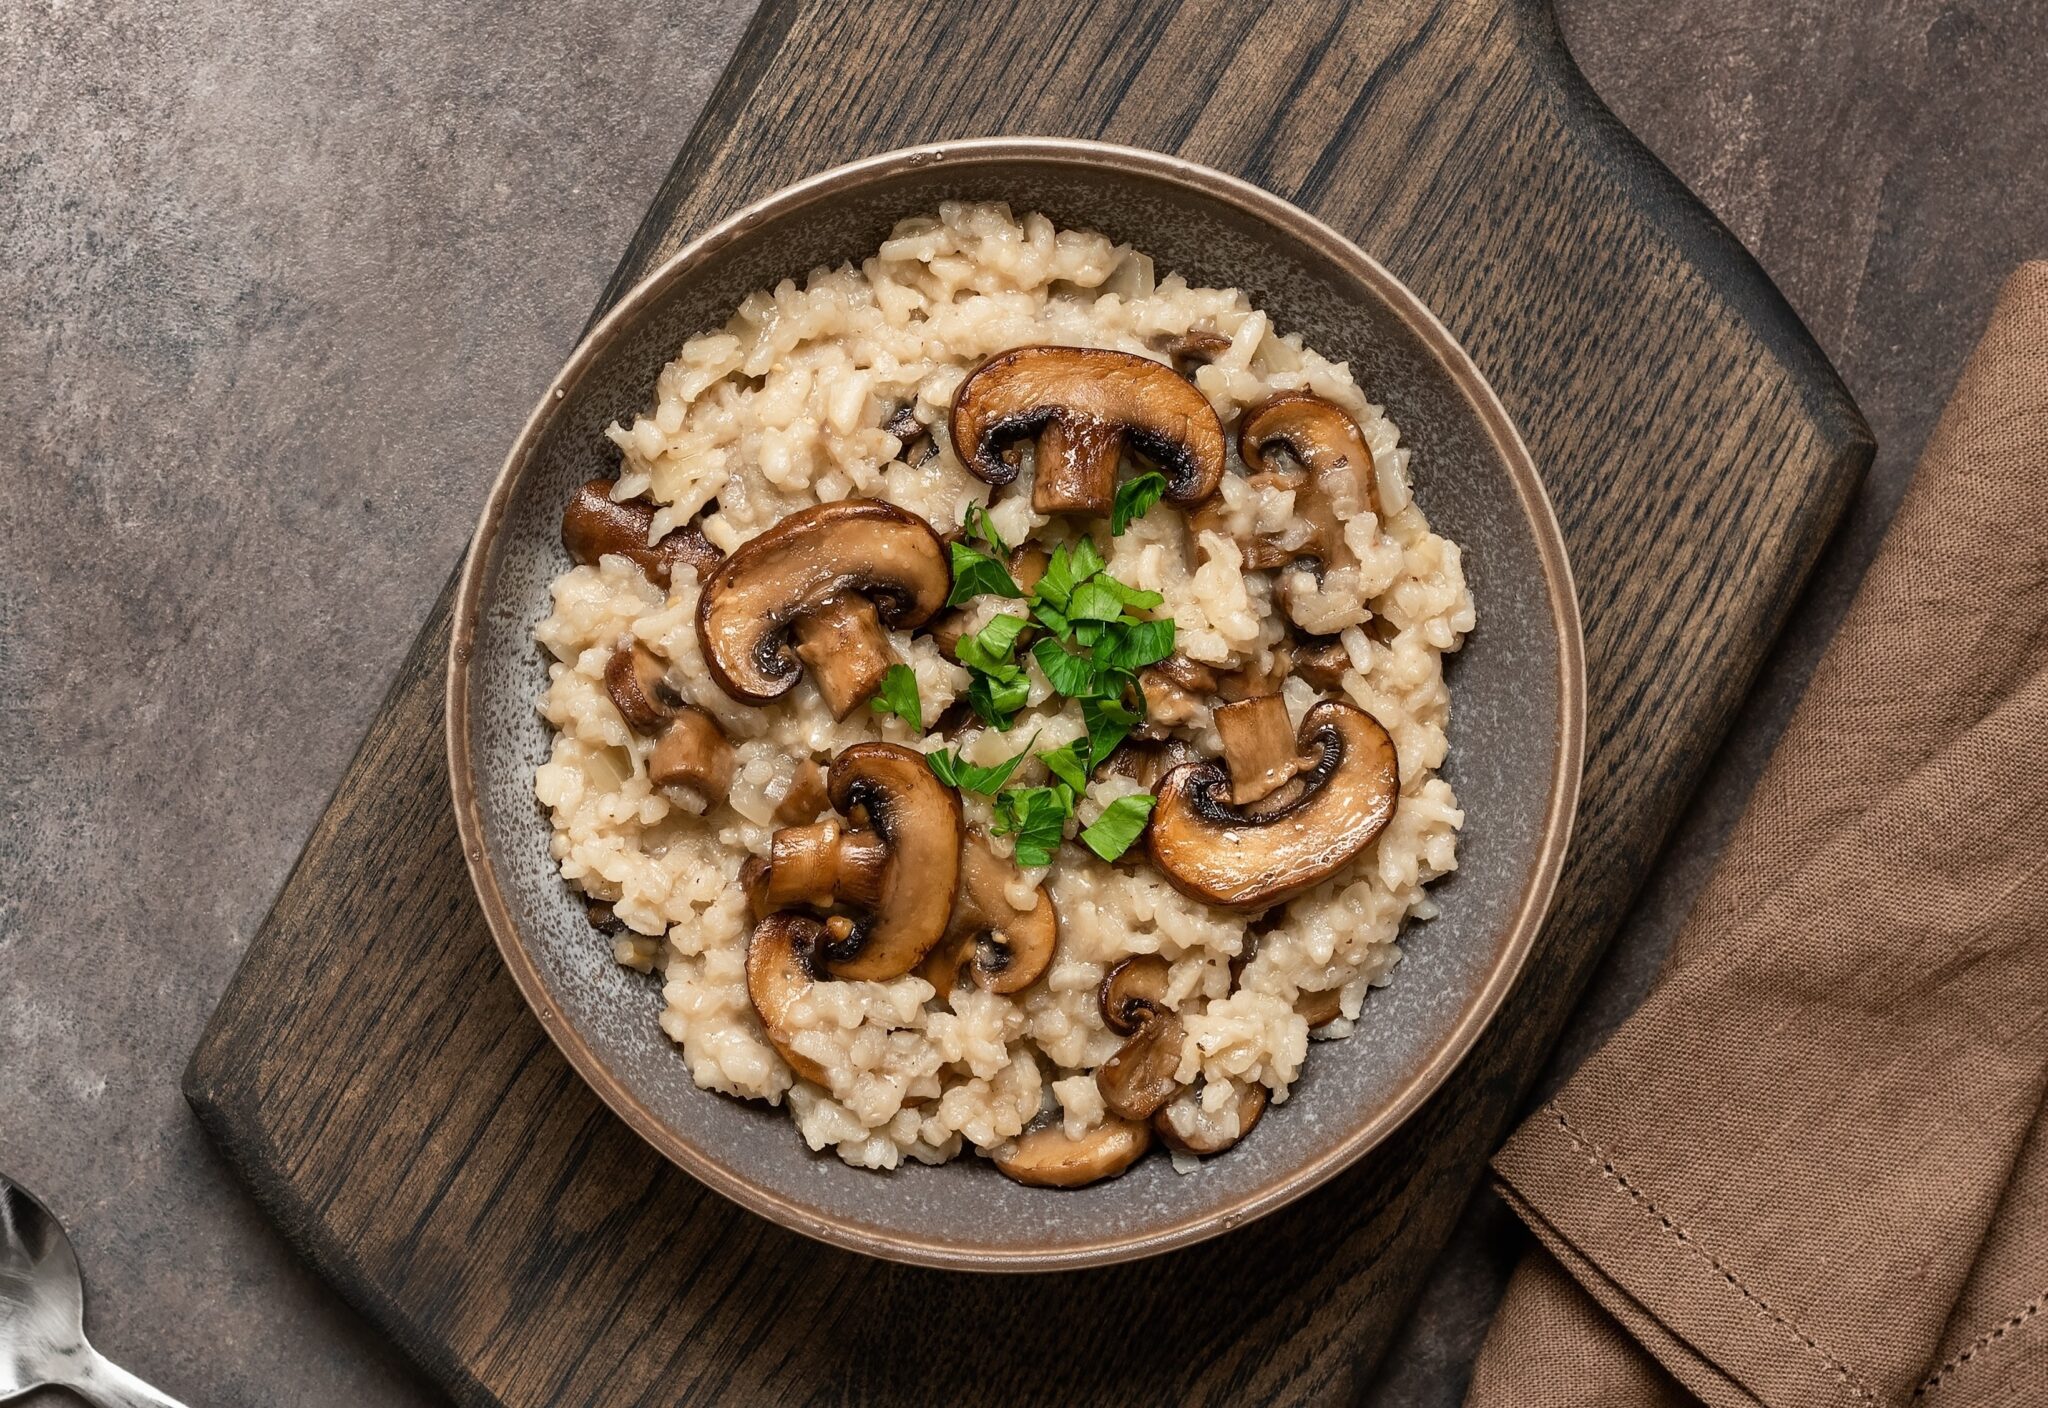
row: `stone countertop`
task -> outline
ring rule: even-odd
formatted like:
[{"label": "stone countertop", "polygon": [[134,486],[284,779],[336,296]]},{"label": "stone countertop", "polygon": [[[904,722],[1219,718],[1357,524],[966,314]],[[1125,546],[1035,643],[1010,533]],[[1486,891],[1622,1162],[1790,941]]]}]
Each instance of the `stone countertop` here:
[{"label": "stone countertop", "polygon": [[[263,0],[47,2],[0,10],[0,642],[0,1165],[51,1203],[80,1244],[95,1342],[112,1357],[193,1404],[322,1408],[439,1401],[400,1357],[295,1260],[205,1144],[177,1091],[186,1056],[462,547],[503,448],[568,347],[749,17],[748,0],[669,8],[619,1],[299,5]],[[2048,10],[1987,0],[1558,0],[1567,36],[1596,89],[1753,249],[1841,369],[1882,444],[1870,481],[1558,1055],[1551,1085],[1639,1000],[1870,555],[2005,272],[2048,251]],[[1511,1217],[1481,1194],[1371,1395],[1387,1408],[1453,1405],[1520,1240]]]}]

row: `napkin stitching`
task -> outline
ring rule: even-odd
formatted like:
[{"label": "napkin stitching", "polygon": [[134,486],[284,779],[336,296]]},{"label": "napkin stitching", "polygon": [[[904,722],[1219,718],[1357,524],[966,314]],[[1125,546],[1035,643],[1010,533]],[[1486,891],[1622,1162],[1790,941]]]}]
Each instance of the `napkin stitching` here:
[{"label": "napkin stitching", "polygon": [[1993,1343],[2002,1340],[2048,1306],[2048,1291],[2043,1291],[2004,1322],[1982,1335],[1969,1346],[1946,1362],[1914,1391],[1914,1397],[1918,1398],[1941,1386],[1945,1379]]},{"label": "napkin stitching", "polygon": [[1763,1312],[1771,1320],[1789,1331],[1803,1344],[1860,1400],[1875,1404],[1880,1400],[1848,1367],[1821,1348],[1813,1338],[1751,1290],[1713,1254],[1673,1221],[1653,1200],[1633,1185],[1598,1144],[1581,1136],[1554,1099],[1544,1106],[1581,1155],[1609,1182],[1653,1217],[1682,1245],[1702,1259],[1747,1301]]}]

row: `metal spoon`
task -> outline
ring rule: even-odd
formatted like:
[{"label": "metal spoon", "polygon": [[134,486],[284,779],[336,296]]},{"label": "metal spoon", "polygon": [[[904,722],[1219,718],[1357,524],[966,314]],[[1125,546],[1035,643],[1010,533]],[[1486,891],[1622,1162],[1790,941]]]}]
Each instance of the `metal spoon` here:
[{"label": "metal spoon", "polygon": [[184,1408],[173,1399],[104,1359],[86,1341],[82,1326],[83,1292],[75,1254],[60,1224],[37,1199],[0,1174],[0,1402],[52,1384],[67,1387],[102,1408]]}]

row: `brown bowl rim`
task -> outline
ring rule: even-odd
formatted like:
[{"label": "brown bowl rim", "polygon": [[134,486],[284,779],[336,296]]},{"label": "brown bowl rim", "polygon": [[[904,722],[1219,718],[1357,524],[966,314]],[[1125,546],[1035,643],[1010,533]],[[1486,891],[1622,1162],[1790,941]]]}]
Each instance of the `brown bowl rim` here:
[{"label": "brown bowl rim", "polygon": [[[1053,137],[989,137],[937,142],[884,152],[824,171],[749,203],[683,246],[629,290],[591,327],[540,397],[495,478],[463,566],[454,611],[445,711],[451,792],[464,858],[493,939],[526,1002],[573,1068],[612,1110],[670,1161],[724,1196],[786,1228],[842,1248],[897,1262],[968,1271],[1048,1271],[1114,1264],[1187,1246],[1244,1225],[1319,1187],[1389,1137],[1442,1085],[1487,1028],[1524,967],[1551,902],[1570,840],[1583,766],[1585,711],[1584,643],[1573,578],[1555,513],[1524,442],[1500,400],[1465,350],[1413,292],[1355,243],[1274,193],[1183,158],[1109,143]],[[1370,284],[1430,349],[1472,401],[1504,463],[1534,533],[1559,649],[1559,758],[1538,845],[1518,906],[1485,979],[1466,1002],[1455,1025],[1394,1093],[1337,1144],[1293,1171],[1230,1203],[1141,1234],[1024,1250],[926,1241],[831,1217],[762,1188],[677,1133],[634,1095],[555,1008],[501,890],[485,842],[468,736],[467,673],[490,553],[522,469],[554,409],[624,327],[703,258],[746,234],[767,217],[798,209],[907,169],[1009,160],[1137,171],[1216,199],[1290,233]]]}]

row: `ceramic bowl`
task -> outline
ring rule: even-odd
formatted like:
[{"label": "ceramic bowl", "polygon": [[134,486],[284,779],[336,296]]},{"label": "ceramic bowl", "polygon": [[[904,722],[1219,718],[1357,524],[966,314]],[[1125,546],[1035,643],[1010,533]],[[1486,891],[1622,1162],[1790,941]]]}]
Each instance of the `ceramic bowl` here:
[{"label": "ceramic bowl", "polygon": [[[892,152],[825,173],[752,204],[679,251],[600,320],[540,399],[492,488],[460,585],[450,664],[448,720],[454,803],[474,883],[506,964],[549,1034],[602,1099],[670,1160],[747,1208],[824,1241],[888,1258],[970,1270],[1047,1269],[1117,1261],[1184,1245],[1268,1213],[1334,1175],[1399,1127],[1467,1052],[1517,976],[1548,905],[1567,842],[1580,771],[1584,683],[1579,621],[1562,541],[1535,467],[1502,405],[1459,345],[1410,291],[1348,240],[1279,198],[1229,177],[1164,155],[1061,139],[987,139]],[[1240,288],[1282,328],[1349,366],[1414,447],[1417,494],[1435,529],[1460,542],[1480,624],[1450,668],[1453,720],[1446,776],[1467,812],[1458,871],[1435,887],[1442,917],[1412,930],[1392,986],[1371,994],[1356,1037],[1314,1047],[1300,1081],[1245,1142],[1184,1177],[1163,1157],[1147,1158],[1123,1177],[1071,1192],[1022,1187],[975,1157],[875,1174],[806,1149],[785,1110],[699,1090],[659,1023],[659,981],[620,967],[549,858],[549,826],[532,789],[551,737],[536,708],[546,669],[531,630],[548,609],[548,583],[568,564],[558,537],[562,507],[580,481],[616,472],[617,454],[601,432],[647,406],[658,371],[690,335],[721,324],[746,292],[872,252],[896,220],[952,199],[999,200],[1131,243],[1194,284]]]}]

